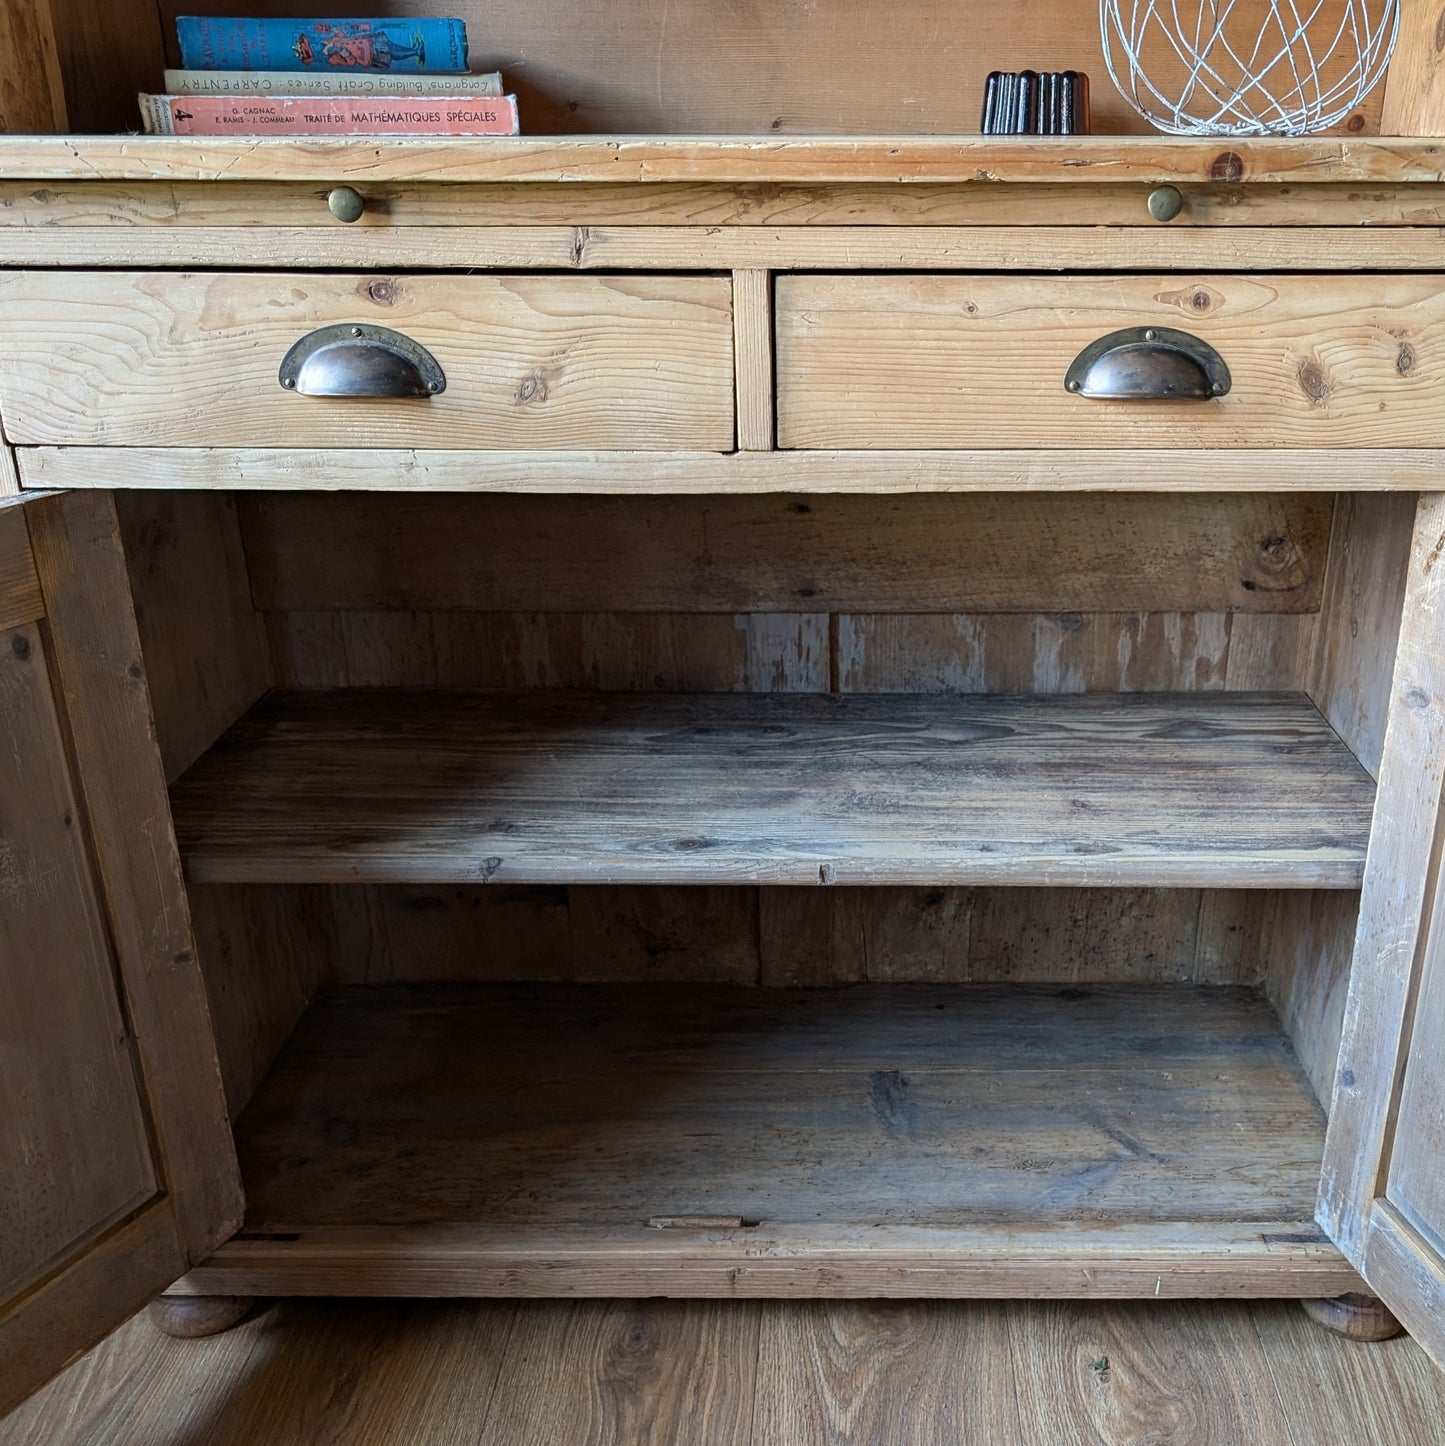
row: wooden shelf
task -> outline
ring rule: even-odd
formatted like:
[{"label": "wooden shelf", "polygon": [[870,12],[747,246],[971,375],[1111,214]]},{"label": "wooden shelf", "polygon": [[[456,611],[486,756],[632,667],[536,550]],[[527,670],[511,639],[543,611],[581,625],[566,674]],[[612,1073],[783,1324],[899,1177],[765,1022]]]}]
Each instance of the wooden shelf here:
[{"label": "wooden shelf", "polygon": [[1372,781],[1304,695],[1211,693],[1008,697],[443,693],[349,690],[273,695],[239,723],[176,786],[172,804],[188,875],[197,881],[388,882],[1173,885],[1204,887],[1359,887],[1374,795]]},{"label": "wooden shelf", "polygon": [[1359,182],[1432,183],[1445,179],[1445,144],[1438,140],[1390,137],[1226,138],[1117,137],[985,137],[976,135],[927,137],[688,137],[666,136],[521,137],[489,140],[193,138],[121,136],[17,136],[0,138],[0,180],[292,181],[334,184],[341,181],[805,183],[1140,182],[1244,183]]},{"label": "wooden shelf", "polygon": [[1117,1295],[1324,1294],[1351,1286],[1349,1271],[1311,1222],[1323,1143],[1323,1117],[1271,1010],[1257,991],[1235,988],[870,985],[838,990],[763,990],[737,986],[464,984],[348,987],[322,991],[236,1127],[249,1209],[245,1228],[186,1284],[225,1293],[501,1294],[896,1295],[1049,1294],[1078,1290]]}]

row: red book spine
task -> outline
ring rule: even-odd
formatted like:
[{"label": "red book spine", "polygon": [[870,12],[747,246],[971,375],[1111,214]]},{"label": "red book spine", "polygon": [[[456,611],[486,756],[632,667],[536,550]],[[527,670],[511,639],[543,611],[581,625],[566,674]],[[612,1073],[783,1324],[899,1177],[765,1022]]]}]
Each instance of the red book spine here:
[{"label": "red book spine", "polygon": [[400,97],[372,96],[293,97],[255,94],[242,96],[141,95],[140,103],[148,134],[184,136],[404,136],[509,136],[520,132],[515,96]]}]

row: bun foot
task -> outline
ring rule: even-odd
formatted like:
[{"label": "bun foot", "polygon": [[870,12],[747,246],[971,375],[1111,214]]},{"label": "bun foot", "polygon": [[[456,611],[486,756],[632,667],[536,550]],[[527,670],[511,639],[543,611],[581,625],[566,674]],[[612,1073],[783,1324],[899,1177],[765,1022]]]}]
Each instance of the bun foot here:
[{"label": "bun foot", "polygon": [[1374,1342],[1386,1340],[1403,1333],[1403,1326],[1378,1297],[1362,1293],[1349,1293],[1339,1297],[1303,1299],[1300,1304],[1312,1320],[1331,1331],[1353,1341]]},{"label": "bun foot", "polygon": [[151,1302],[147,1309],[151,1324],[163,1333],[176,1338],[199,1338],[224,1332],[240,1322],[251,1313],[257,1302],[252,1297],[161,1295]]}]

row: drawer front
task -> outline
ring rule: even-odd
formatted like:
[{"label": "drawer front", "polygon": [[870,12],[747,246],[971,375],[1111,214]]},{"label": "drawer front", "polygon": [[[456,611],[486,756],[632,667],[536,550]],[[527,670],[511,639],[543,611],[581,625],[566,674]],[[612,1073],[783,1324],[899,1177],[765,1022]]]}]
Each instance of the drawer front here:
[{"label": "drawer front", "polygon": [[[735,436],[730,280],[711,276],[416,275],[100,273],[17,272],[0,278],[0,409],[10,440],[20,444],[474,448],[602,448],[730,450]],[[446,376],[443,392],[422,397],[320,397],[284,390],[277,373],[292,344],[316,329],[334,326],[383,327],[427,348]]]},{"label": "drawer front", "polygon": [[[797,275],[778,278],[776,289],[779,445],[797,448],[1128,447],[1372,447],[1445,445],[1445,277],[1426,275],[1153,276]],[[1066,391],[1065,374],[1083,348],[1112,333],[1137,327],[1186,332],[1218,351],[1232,379],[1227,395],[1189,400],[1105,400]]]}]

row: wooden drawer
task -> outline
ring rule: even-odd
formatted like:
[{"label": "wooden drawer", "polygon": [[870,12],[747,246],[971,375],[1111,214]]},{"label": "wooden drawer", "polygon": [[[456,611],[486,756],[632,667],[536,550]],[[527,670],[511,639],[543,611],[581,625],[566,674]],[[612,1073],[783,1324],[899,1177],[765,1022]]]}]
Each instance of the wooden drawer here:
[{"label": "wooden drawer", "polygon": [[[17,272],[0,278],[0,410],[11,442],[46,444],[506,448],[732,449],[734,433],[731,288],[727,278],[704,276],[222,274]],[[427,347],[445,372],[445,391],[422,398],[323,398],[284,391],[277,372],[292,343],[317,328],[346,324],[385,327]]]},{"label": "wooden drawer", "polygon": [[[989,276],[961,275],[790,275],[776,281],[779,446],[798,448],[1428,446],[1445,445],[1445,277],[1432,275],[1146,276]],[[1214,347],[1226,363],[1233,383],[1226,396],[1201,400],[1103,401],[1066,392],[1065,371],[1085,346],[1117,330],[1160,326],[1189,333]]]}]

